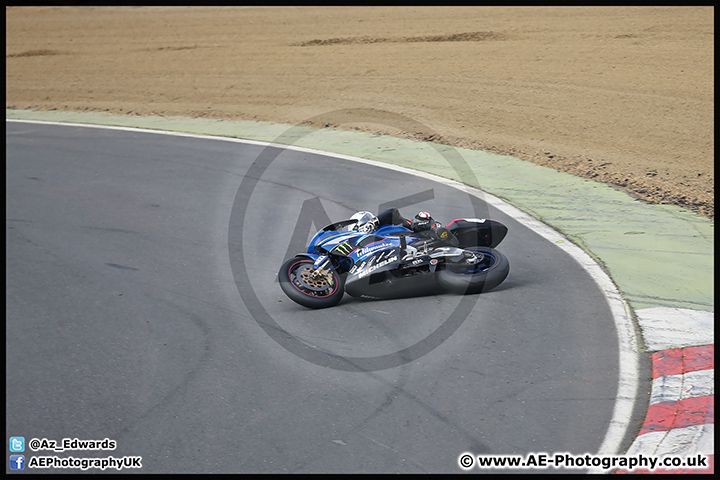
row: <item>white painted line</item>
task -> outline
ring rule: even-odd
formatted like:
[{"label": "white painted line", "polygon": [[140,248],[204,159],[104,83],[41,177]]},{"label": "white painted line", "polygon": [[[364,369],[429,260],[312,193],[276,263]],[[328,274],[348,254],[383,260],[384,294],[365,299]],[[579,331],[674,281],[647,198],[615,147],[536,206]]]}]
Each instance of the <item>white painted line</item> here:
[{"label": "white painted line", "polygon": [[401,172],[427,179],[455,188],[481,199],[503,212],[563,250],[581,265],[584,270],[591,276],[604,294],[614,320],[618,340],[619,358],[618,388],[612,418],[597,454],[608,455],[618,454],[623,440],[628,429],[638,389],[639,362],[637,351],[637,341],[629,306],[607,273],[583,250],[551,227],[497,197],[462,183],[405,167],[365,159],[357,157],[295,146],[225,137],[136,128],[68,123],[5,119],[8,121],[94,128],[98,128],[226,141],[253,145],[268,146],[343,159]]},{"label": "white painted line", "polygon": [[714,312],[675,308],[656,307],[645,309],[638,309],[636,313],[647,349],[651,351],[655,351],[693,346],[714,344]]},{"label": "white painted line", "polygon": [[651,398],[649,404],[651,405],[664,402],[672,401],[676,402],[686,398],[714,395],[714,369],[709,369],[690,372],[682,374],[662,376],[654,380],[652,384]]}]

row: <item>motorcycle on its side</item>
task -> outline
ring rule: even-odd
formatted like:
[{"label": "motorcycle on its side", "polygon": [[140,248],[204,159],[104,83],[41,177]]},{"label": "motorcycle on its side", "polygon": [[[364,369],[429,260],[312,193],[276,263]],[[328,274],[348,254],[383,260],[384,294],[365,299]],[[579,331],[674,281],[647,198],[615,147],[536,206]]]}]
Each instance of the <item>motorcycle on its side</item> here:
[{"label": "motorcycle on its side", "polygon": [[345,292],[354,297],[372,299],[384,299],[416,295],[420,292],[443,291],[459,294],[475,294],[488,291],[500,285],[510,272],[508,258],[494,248],[505,238],[508,228],[500,222],[488,219],[463,218],[451,221],[439,235],[431,236],[397,225],[382,225],[372,233],[363,233],[353,229],[357,220],[344,220],[328,225],[314,235],[305,251],[284,262],[278,273],[279,284],[286,295],[295,302],[305,307],[316,309],[331,307],[339,303]]}]

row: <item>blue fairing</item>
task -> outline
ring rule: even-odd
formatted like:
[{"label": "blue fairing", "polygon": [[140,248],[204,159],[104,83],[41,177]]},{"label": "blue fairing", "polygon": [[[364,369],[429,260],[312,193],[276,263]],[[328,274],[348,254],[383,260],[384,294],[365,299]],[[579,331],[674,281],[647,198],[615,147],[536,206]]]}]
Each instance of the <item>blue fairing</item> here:
[{"label": "blue fairing", "polygon": [[397,225],[382,225],[376,230],[375,234],[382,236],[396,236],[412,234],[414,233],[412,231],[404,227]]},{"label": "blue fairing", "polygon": [[375,232],[368,234],[355,231],[320,231],[311,240],[307,251],[308,257],[317,258],[319,253],[316,247],[321,247],[321,250],[328,251],[335,249],[334,253],[339,253],[344,255],[355,263],[366,259],[379,252],[399,247],[401,242],[400,236],[404,235],[408,244],[418,239],[411,230],[398,225],[382,225]]}]

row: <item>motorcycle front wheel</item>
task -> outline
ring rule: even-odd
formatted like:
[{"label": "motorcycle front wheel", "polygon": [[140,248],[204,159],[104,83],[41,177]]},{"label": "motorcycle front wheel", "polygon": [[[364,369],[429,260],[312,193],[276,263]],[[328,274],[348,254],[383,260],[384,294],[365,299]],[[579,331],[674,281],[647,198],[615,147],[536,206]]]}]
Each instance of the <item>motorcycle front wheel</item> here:
[{"label": "motorcycle front wheel", "polygon": [[438,282],[447,291],[458,294],[475,294],[489,291],[502,283],[509,273],[509,261],[501,252],[489,247],[472,247],[465,249],[481,253],[483,257],[481,261],[474,263],[469,263],[465,261],[454,263],[449,262],[445,264],[444,268],[438,272]]},{"label": "motorcycle front wheel", "polygon": [[331,307],[338,304],[344,295],[344,278],[334,270],[322,275],[317,275],[312,258],[296,257],[285,262],[280,269],[278,276],[280,286],[286,295],[295,302],[309,308],[318,309]]}]

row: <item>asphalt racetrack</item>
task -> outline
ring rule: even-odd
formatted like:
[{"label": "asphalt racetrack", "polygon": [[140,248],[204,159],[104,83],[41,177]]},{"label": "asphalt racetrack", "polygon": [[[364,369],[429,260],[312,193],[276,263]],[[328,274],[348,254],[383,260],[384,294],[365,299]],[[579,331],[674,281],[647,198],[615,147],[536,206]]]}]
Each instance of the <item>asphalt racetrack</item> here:
[{"label": "asphalt racetrack", "polygon": [[[142,473],[372,473],[459,472],[459,454],[596,453],[609,428],[618,389],[618,340],[612,315],[601,289],[573,258],[522,224],[460,190],[398,171],[310,153],[225,141],[117,130],[7,122],[6,127],[7,432],[23,430],[28,438],[114,439],[118,446],[113,452],[73,452],[74,457],[142,456]],[[311,312],[284,296],[276,280],[277,269],[327,219],[338,221],[358,210],[373,210],[395,204],[406,217],[425,209],[444,224],[459,216],[497,219],[509,227],[508,237],[497,248],[508,256],[512,271],[496,290],[475,296],[438,295],[382,301],[361,301],[348,296],[335,308]]]}]

